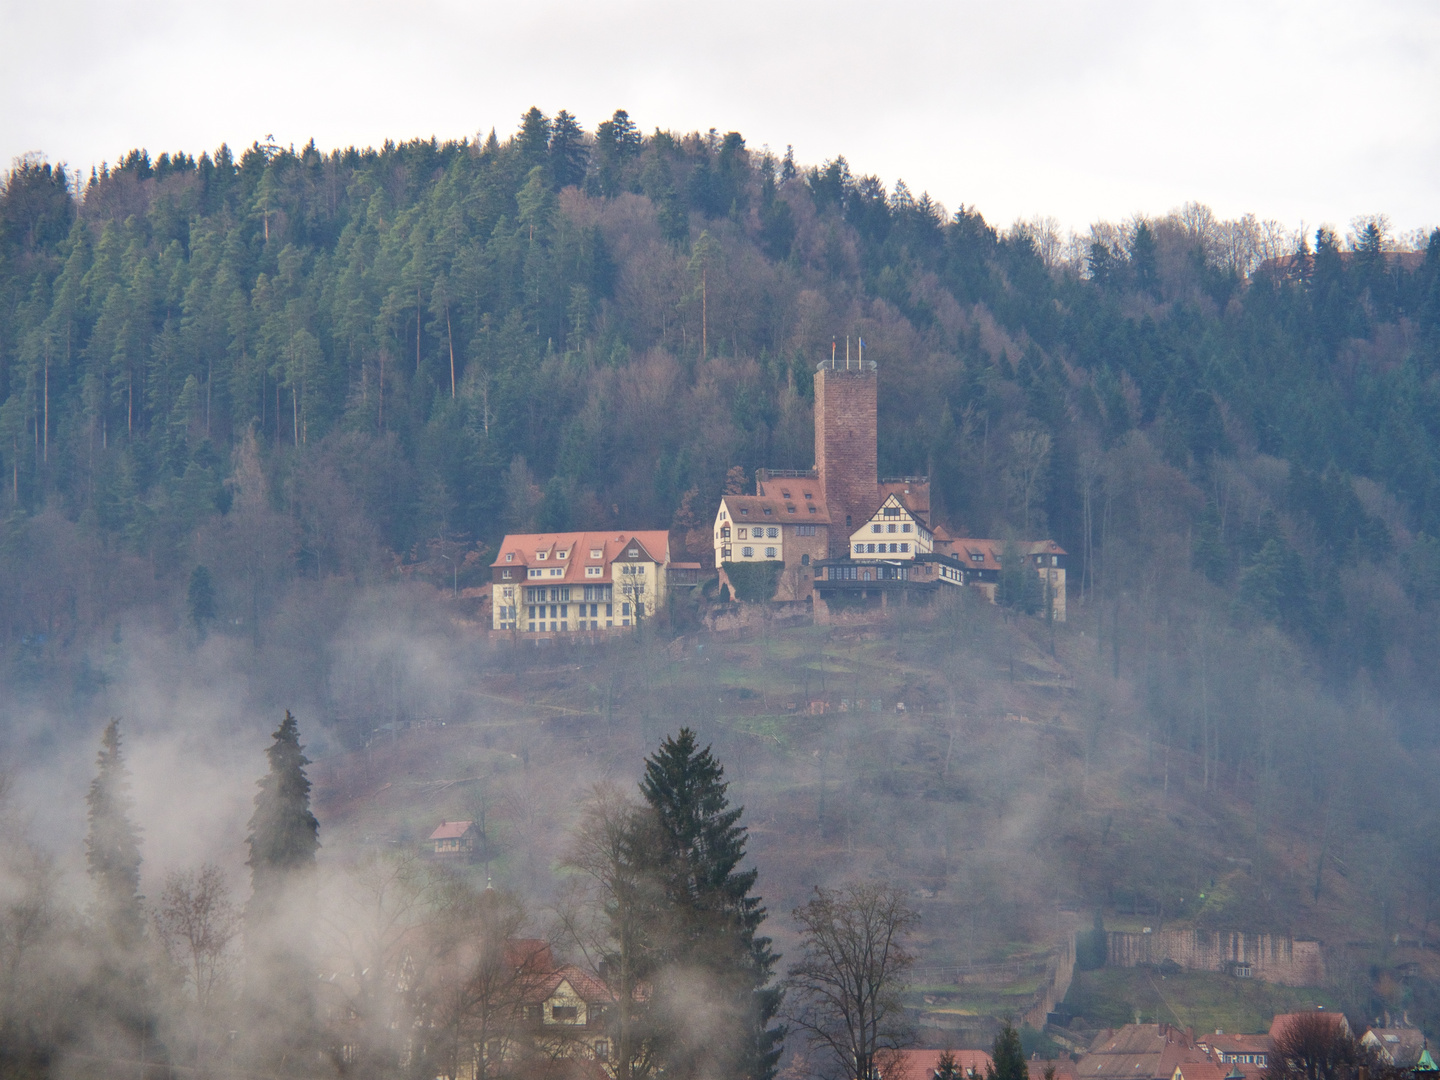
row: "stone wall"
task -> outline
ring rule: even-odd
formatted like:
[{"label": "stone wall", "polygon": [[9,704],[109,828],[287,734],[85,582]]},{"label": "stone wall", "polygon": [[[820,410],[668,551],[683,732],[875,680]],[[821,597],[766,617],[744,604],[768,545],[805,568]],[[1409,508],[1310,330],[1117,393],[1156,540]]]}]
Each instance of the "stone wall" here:
[{"label": "stone wall", "polygon": [[1309,986],[1324,984],[1325,971],[1319,943],[1280,935],[1188,929],[1145,933],[1110,932],[1107,936],[1107,965],[1119,967],[1134,967],[1146,964],[1159,965],[1169,960],[1188,970],[1236,973],[1248,965],[1250,977],[1286,985]]},{"label": "stone wall", "polygon": [[865,515],[872,514],[878,504],[877,375],[873,361],[862,367],[831,367],[827,361],[815,373],[815,458],[820,484],[824,491],[830,520],[829,553],[832,558],[848,554],[849,535]]}]

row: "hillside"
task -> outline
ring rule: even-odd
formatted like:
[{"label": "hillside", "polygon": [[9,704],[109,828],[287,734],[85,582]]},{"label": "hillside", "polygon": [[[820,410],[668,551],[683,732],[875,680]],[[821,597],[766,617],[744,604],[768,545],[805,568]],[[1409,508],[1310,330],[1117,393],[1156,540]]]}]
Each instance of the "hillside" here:
[{"label": "hillside", "polygon": [[[1134,1010],[1235,1030],[1274,1004],[1314,999],[1366,1012],[1377,998],[1369,968],[1407,975],[1423,999],[1433,965],[1412,947],[1386,948],[1387,913],[1376,904],[1375,836],[1361,829],[1330,840],[1318,899],[1313,890],[1319,839],[1304,818],[1257,800],[1257,784],[1227,776],[1206,780],[1198,754],[1162,751],[1149,735],[1132,678],[1113,679],[1097,659],[1092,634],[1071,626],[1051,635],[1039,619],[1012,618],[984,603],[959,602],[853,627],[774,627],[760,620],[750,631],[542,649],[481,644],[450,719],[349,736],[369,745],[325,757],[317,769],[317,808],[331,849],[373,844],[416,844],[442,819],[482,818],[497,847],[484,872],[538,900],[548,895],[583,793],[598,779],[633,784],[638,760],[664,735],[688,724],[717,747],[750,830],[750,844],[778,942],[793,944],[787,914],[815,885],[875,874],[907,883],[922,914],[916,997],[932,1039],[988,1039],[994,1018],[1032,1010],[1050,960],[1100,910],[1111,929],[1193,926],[1319,938],[1334,962],[1328,986],[1292,990],[1254,982],[1241,1003],[1230,976],[1187,976],[1159,998],[1142,971],[1078,974],[1068,1006],[1092,1028]],[[1387,867],[1389,888],[1412,887]]]},{"label": "hillside", "polygon": [[[230,801],[214,858],[233,861],[253,780],[234,747],[293,707],[312,745],[326,853],[404,847],[442,816],[493,814],[504,849],[491,869],[543,911],[581,790],[601,776],[632,783],[643,756],[682,723],[713,742],[736,785],[782,948],[785,912],[815,883],[874,873],[904,881],[924,908],[920,1001],[949,1026],[1033,1000],[1058,943],[1093,920],[1309,936],[1324,941],[1333,997],[1359,1020],[1388,1007],[1440,1022],[1432,931],[1440,887],[1440,728],[1440,232],[1401,240],[1374,217],[1304,235],[1247,216],[1224,222],[1200,204],[1064,238],[1043,220],[1004,227],[853,170],[842,156],[815,165],[750,149],[741,133],[643,133],[622,110],[592,133],[532,109],[513,136],[337,150],[267,146],[124,156],[82,185],[39,158],[17,162],[0,191],[0,744],[35,808],[76,787],[105,718],[116,714],[202,776]],[[810,468],[815,365],[854,337],[877,364],[880,475],[928,475],[935,519],[960,536],[1052,537],[1070,553],[1068,623],[1058,627],[971,602],[892,611],[875,625],[782,626],[760,607],[744,632],[713,634],[713,594],[655,620],[636,641],[519,651],[482,637],[462,590],[482,584],[499,536],[538,529],[669,529],[674,553],[705,558],[717,499],[761,468]],[[1108,971],[1078,982],[1096,1019],[1154,1003]],[[149,790],[156,851],[194,853],[203,835]],[[79,851],[79,817],[61,815],[47,844]]]}]

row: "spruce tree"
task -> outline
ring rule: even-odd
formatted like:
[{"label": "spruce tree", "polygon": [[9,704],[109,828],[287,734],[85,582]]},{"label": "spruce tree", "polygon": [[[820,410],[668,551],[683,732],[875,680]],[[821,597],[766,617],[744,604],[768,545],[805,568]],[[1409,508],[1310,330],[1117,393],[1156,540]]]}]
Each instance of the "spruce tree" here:
[{"label": "spruce tree", "polygon": [[992,1062],[986,1069],[986,1080],[1028,1080],[1028,1070],[1019,1034],[1011,1022],[1006,1020],[997,1036],[992,1047]]},{"label": "spruce tree", "polygon": [[310,763],[299,741],[297,722],[287,709],[281,725],[273,734],[274,741],[266,751],[270,771],[258,783],[259,791],[254,801],[256,809],[249,823],[250,834],[247,838],[250,854],[247,864],[252,871],[253,903],[262,906],[268,903],[289,876],[313,866],[318,848],[318,822],[310,810],[310,782],[303,768]]},{"label": "spruce tree", "polygon": [[140,831],[129,818],[133,805],[128,770],[124,763],[118,719],[112,719],[104,729],[97,761],[97,773],[87,794],[88,830],[86,845],[88,872],[95,884],[99,920],[116,945],[133,945],[141,935],[144,923],[139,886],[141,858],[139,847]]},{"label": "spruce tree", "polygon": [[[782,990],[768,985],[778,958],[769,939],[756,933],[767,915],[759,897],[751,894],[758,871],[737,869],[745,854],[746,828],[738,823],[744,809],[730,806],[722,767],[708,748],[697,749],[695,734],[687,727],[665,742],[647,761],[641,791],[651,811],[658,840],[652,856],[670,908],[672,924],[664,938],[669,961],[681,968],[701,969],[713,979],[730,1007],[719,1010],[729,1020],[720,1024],[722,1044],[703,1048],[726,1063],[723,1072],[749,1080],[767,1080],[774,1075],[784,1033],[783,1026],[770,1027],[779,1009]],[[702,1056],[689,1047],[681,1060],[670,1061],[670,1071],[680,1073]]]}]

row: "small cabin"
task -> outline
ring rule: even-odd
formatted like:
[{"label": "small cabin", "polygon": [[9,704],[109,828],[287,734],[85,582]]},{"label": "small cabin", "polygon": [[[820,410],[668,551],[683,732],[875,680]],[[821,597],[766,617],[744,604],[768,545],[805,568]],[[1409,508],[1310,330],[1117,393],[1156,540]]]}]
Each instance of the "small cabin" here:
[{"label": "small cabin", "polygon": [[433,854],[442,857],[467,857],[473,855],[476,847],[476,838],[477,832],[472,821],[446,821],[433,831],[428,840],[433,844]]}]

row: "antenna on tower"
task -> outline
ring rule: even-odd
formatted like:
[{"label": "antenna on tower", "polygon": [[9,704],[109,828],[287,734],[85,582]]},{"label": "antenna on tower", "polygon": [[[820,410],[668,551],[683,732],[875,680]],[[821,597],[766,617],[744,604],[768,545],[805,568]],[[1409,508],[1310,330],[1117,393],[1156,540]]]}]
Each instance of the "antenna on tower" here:
[{"label": "antenna on tower", "polygon": [[857,337],[858,347],[858,357],[859,365],[863,371],[863,337]]},{"label": "antenna on tower", "polygon": [[845,369],[850,370],[850,337],[848,334],[847,337],[846,368]]},{"label": "antenna on tower", "polygon": [[832,370],[835,365],[836,356],[837,342],[832,338]]}]

